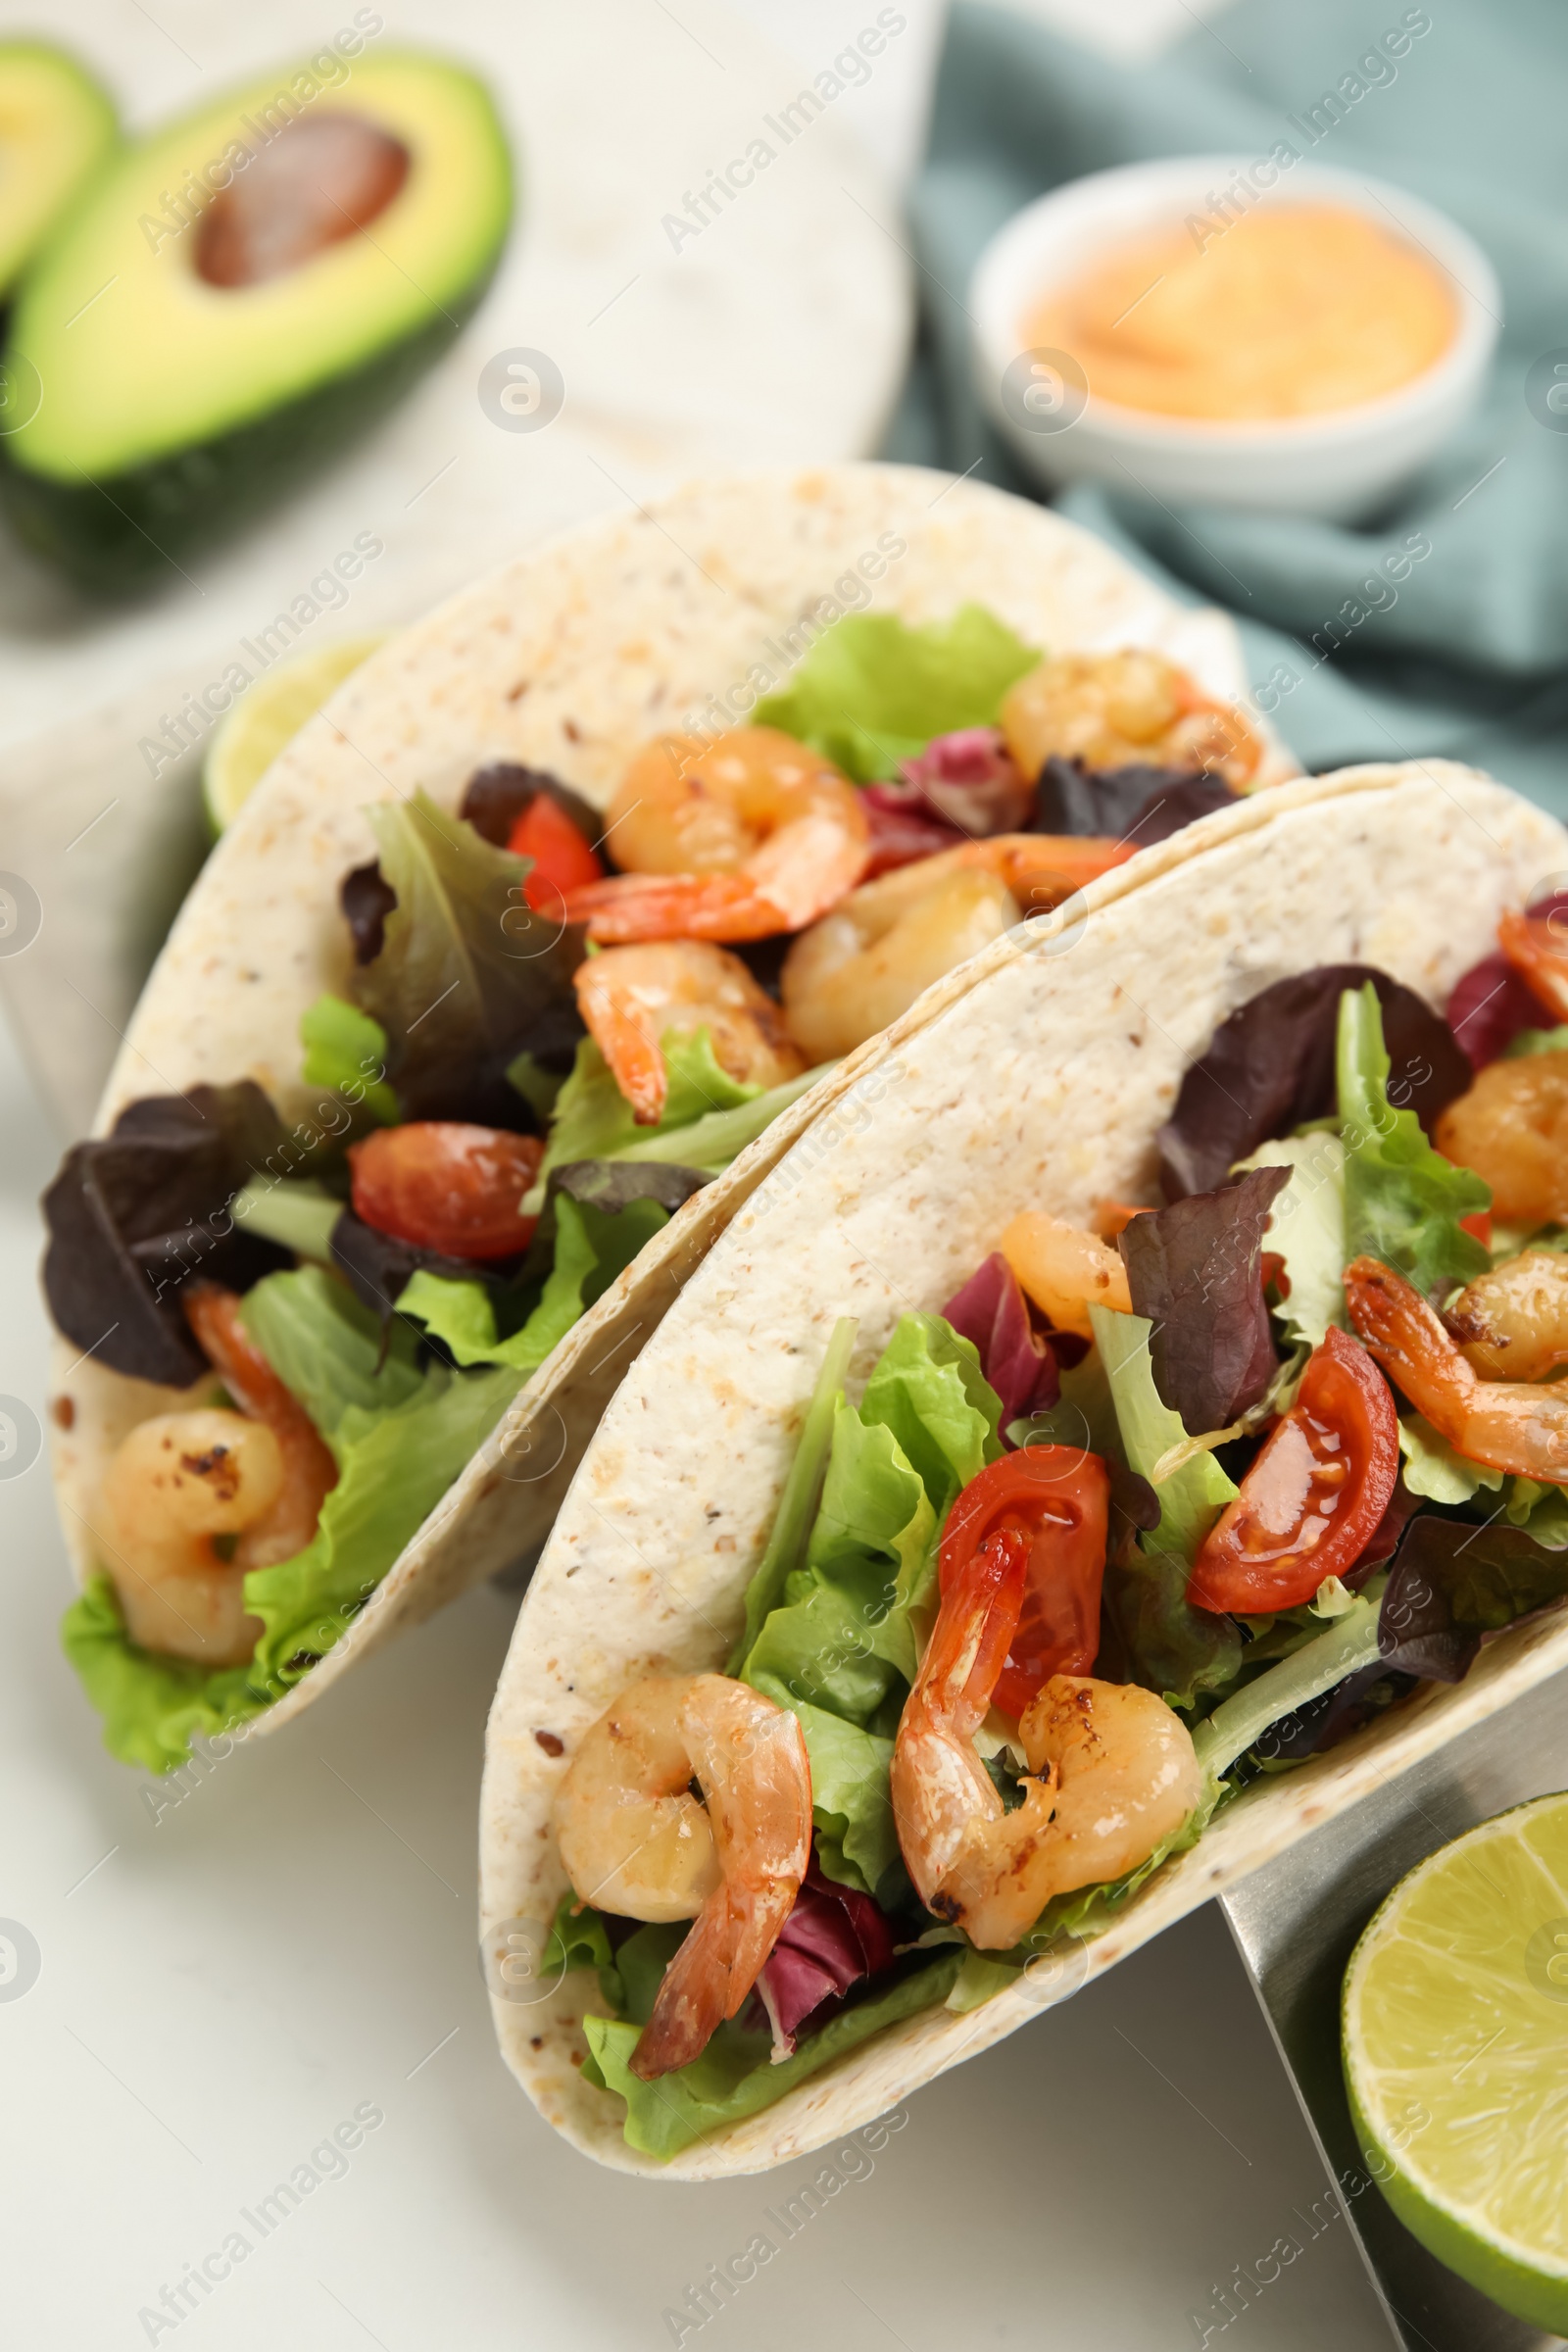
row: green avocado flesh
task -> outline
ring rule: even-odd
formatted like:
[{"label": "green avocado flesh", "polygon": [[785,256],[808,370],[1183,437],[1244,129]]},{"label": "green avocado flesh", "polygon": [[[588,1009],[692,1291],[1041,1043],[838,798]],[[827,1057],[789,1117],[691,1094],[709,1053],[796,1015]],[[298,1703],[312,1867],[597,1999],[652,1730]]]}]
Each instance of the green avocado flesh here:
[{"label": "green avocado flesh", "polygon": [[71,56],[41,43],[0,40],[0,301],[6,298],[19,274],[114,142],[117,130],[115,112],[109,97]]},{"label": "green avocado flesh", "polygon": [[[299,70],[270,74],[122,152],[21,289],[5,357],[15,376],[35,370],[36,413],[0,440],[0,493],[20,537],[82,588],[111,595],[171,582],[187,560],[268,506],[295,480],[370,428],[452,341],[482,296],[506,240],[513,181],[505,136],[486,89],[464,70],[423,54],[320,51]],[[345,139],[397,159],[393,178],[355,214],[336,204],[325,243],[249,279],[214,282],[215,232],[242,207],[266,228],[322,180],[319,141]]]}]

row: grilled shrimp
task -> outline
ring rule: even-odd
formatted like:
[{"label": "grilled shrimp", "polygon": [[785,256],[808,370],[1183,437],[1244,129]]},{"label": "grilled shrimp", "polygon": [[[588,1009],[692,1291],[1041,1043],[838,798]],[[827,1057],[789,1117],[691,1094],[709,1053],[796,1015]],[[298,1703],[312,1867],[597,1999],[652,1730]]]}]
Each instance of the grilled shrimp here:
[{"label": "grilled shrimp", "polygon": [[[696,1920],[665,1973],[630,2066],[645,2081],[675,2071],[699,2055],[722,2020],[736,2015],[774,1946],[809,1863],[812,1785],[804,1735],[796,1717],[728,1676],[703,1674],[646,1677],[630,1686],[581,1741],[557,1794],[555,1818],[562,1861],[579,1898],[621,1916],[651,1921]],[[689,1790],[694,1777],[704,1793],[703,1804]]]},{"label": "grilled shrimp", "polygon": [[710,1030],[715,1059],[733,1078],[768,1089],[801,1072],[808,1064],[787,1032],[780,1010],[739,957],[705,941],[669,940],[608,949],[579,965],[573,979],[582,1017],[640,1124],[656,1124],[663,1113],[668,1080],[661,1043],[666,1031]]},{"label": "grilled shrimp", "polygon": [[1568,1483],[1568,1392],[1562,1386],[1483,1380],[1433,1309],[1403,1277],[1364,1254],[1349,1262],[1345,1277],[1347,1302],[1353,1326],[1372,1355],[1419,1412],[1462,1454],[1473,1461],[1546,1483]]},{"label": "grilled shrimp", "polygon": [[854,786],[820,756],[777,729],[752,726],[729,731],[709,742],[694,736],[660,737],[635,757],[611,807],[607,836],[621,874],[578,888],[566,896],[567,920],[587,922],[590,939],[603,944],[684,938],[744,942],[801,928],[820,915],[858,881],[870,857],[868,820]]},{"label": "grilled shrimp", "polygon": [[1025,775],[1033,778],[1051,756],[1081,760],[1090,767],[1109,769],[1137,763],[1208,770],[1240,790],[1257,770],[1262,745],[1239,711],[1206,698],[1183,670],[1153,652],[1130,649],[1102,655],[1077,654],[1049,659],[1014,684],[1003,702],[999,720],[1010,754]]},{"label": "grilled shrimp", "polygon": [[1059,1674],[1049,1678],[1018,1724],[1028,1765],[1022,1803],[1009,1813],[973,1746],[1017,1627],[1029,1558],[1023,1537],[1003,1529],[969,1560],[943,1598],[937,1624],[896,1735],[890,1784],[901,1849],[917,1893],[928,1909],[956,1926],[981,1949],[1007,1949],[1018,1943],[1055,1894],[1122,1877],[1175,1831],[1200,1800],[1201,1778],[1188,1731],[1162,1700],[1141,1688]]},{"label": "grilled shrimp", "polygon": [[239,1296],[213,1283],[195,1285],[185,1311],[195,1337],[231,1395],[247,1414],[270,1429],[280,1450],[284,1476],[272,1509],[246,1529],[235,1554],[235,1564],[243,1569],[261,1569],[294,1557],[315,1536],[323,1500],[338,1479],[335,1459],[310,1418],[249,1336],[239,1316]]},{"label": "grilled shrimp", "polygon": [[1559,1021],[1568,1021],[1568,930],[1560,905],[1530,914],[1508,909],[1499,920],[1497,939],[1502,954],[1543,1004],[1553,1008]]},{"label": "grilled shrimp", "polygon": [[245,1573],[291,1558],[312,1540],[324,1496],[337,1479],[334,1459],[305,1413],[242,1328],[237,1296],[209,1283],[194,1288],[185,1310],[198,1341],[243,1412],[210,1407],[155,1417],[133,1428],[109,1464],[103,1486],[101,1539],[130,1639],[144,1648],[220,1665],[242,1663],[251,1656],[262,1622],[244,1609]]},{"label": "grilled shrimp", "polygon": [[273,1510],[284,1487],[284,1456],[267,1425],[226,1409],[204,1408],[155,1417],[138,1424],[118,1448],[104,1477],[99,1536],[128,1634],[138,1646],[218,1666],[239,1664],[250,1658],[263,1625],[244,1609],[242,1565],[220,1554],[215,1539],[242,1538]]},{"label": "grilled shrimp", "polygon": [[[973,866],[954,869],[945,855],[899,868],[856,890],[792,945],[781,972],[782,1006],[791,1032],[813,1061],[840,1057],[889,1025],[934,981],[971,956],[1021,920],[1017,903],[998,875]],[[937,879],[921,881],[934,865],[948,867]]]},{"label": "grilled shrimp", "polygon": [[839,1057],[889,1025],[933,982],[963,962],[1031,912],[1051,907],[1130,853],[1110,841],[1027,835],[998,835],[906,863],[850,893],[792,945],[782,968],[781,987],[788,1027],[813,1060]]},{"label": "grilled shrimp", "polygon": [[1568,1217],[1568,1053],[1555,1052],[1493,1061],[1478,1072],[1469,1090],[1448,1105],[1436,1122],[1433,1142],[1448,1158],[1475,1171],[1492,1187],[1494,1214],[1510,1224],[1537,1225]]},{"label": "grilled shrimp", "polygon": [[1087,1309],[1093,1302],[1123,1313],[1132,1312],[1126,1268],[1117,1250],[1091,1235],[1040,1211],[1025,1211],[1013,1218],[1002,1235],[999,1246],[1022,1288],[1057,1329],[1091,1339],[1094,1331]]},{"label": "grilled shrimp", "polygon": [[1486,1378],[1507,1381],[1539,1381],[1568,1360],[1568,1254],[1556,1250],[1533,1247],[1471,1283],[1447,1308],[1444,1318],[1450,1332],[1460,1341],[1469,1363]]}]

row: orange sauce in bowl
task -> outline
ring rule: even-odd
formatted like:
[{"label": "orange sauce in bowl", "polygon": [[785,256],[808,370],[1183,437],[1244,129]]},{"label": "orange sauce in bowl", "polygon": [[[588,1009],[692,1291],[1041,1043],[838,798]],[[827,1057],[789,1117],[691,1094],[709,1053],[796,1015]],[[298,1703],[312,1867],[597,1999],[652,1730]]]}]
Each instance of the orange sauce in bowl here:
[{"label": "orange sauce in bowl", "polygon": [[1106,250],[1083,272],[1042,297],[1021,322],[1025,348],[1065,350],[1083,367],[1092,396],[1126,408],[1202,420],[1266,420],[1315,416],[1371,401],[1400,388],[1435,364],[1452,343],[1459,314],[1448,278],[1423,252],[1348,206],[1280,204],[1257,209],[1219,231],[1206,220],[1201,248],[1188,227],[1164,228]]}]

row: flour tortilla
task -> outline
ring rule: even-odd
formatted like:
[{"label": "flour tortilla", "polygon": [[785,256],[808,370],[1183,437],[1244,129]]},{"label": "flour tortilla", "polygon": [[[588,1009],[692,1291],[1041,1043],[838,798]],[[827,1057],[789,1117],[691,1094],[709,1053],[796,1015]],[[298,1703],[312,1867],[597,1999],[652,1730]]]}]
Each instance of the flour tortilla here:
[{"label": "flour tortilla", "polygon": [[[454,809],[474,767],[501,759],[547,768],[604,808],[634,750],[662,729],[736,723],[841,611],[894,611],[913,624],[948,619],[962,602],[979,601],[1043,650],[1154,647],[1185,666],[1217,698],[1238,703],[1267,746],[1260,783],[1296,768],[1247,702],[1239,644],[1224,614],[1178,608],[1091,535],[1031,503],[914,467],[843,466],[694,485],[648,511],[579,529],[522,557],[380,648],[284,751],[218,845],[146,987],[96,1116],[97,1134],[134,1098],[254,1076],[293,1124],[316,1099],[301,1077],[298,1018],[323,990],[350,994],[349,942],[336,901],[342,874],[376,855],[364,806],[419,789]],[[610,1395],[709,1246],[789,1145],[854,1079],[848,1063],[791,1107],[725,1175],[695,1197],[555,1350],[323,1661],[256,1722],[269,1730],[291,1718],[390,1634],[537,1550]],[[56,1342],[52,1457],[66,1539],[82,1581],[97,1567],[90,1526],[106,1461],[131,1425],[192,1397],[123,1378]]]},{"label": "flour tortilla", "polygon": [[[1088,886],[1081,904],[1021,927],[935,988],[859,1059],[854,1081],[742,1204],[620,1387],[557,1520],[520,1616],[490,1719],[481,1820],[482,1929],[549,1920],[566,1885],[550,1828],[554,1794],[583,1733],[641,1672],[721,1668],[744,1619],[744,1602],[834,1320],[860,1319],[851,1383],[862,1380],[906,1309],[940,1310],[1024,1206],[1084,1223],[1099,1199],[1156,1200],[1154,1138],[1188,1067],[1225,1017],[1274,980],[1327,961],[1372,962],[1441,1004],[1458,975],[1493,948],[1498,913],[1568,870],[1568,832],[1474,770],[1436,760],[1299,780],[1211,817]],[[592,1976],[571,1975],[546,2002],[492,1998],[506,2060],[549,2122],[601,2163],[667,2179],[702,2179],[771,2167],[830,2142],[1004,2035],[1368,1791],[1568,1662],[1568,1619],[1561,1612],[1490,1641],[1462,1685],[1427,1688],[1356,1739],[1288,1774],[1258,1782],[1189,1852],[1169,1861],[1054,1979],[1007,1991],[966,2016],[936,2009],[884,2032],[765,2110],[660,2164],[624,2145],[622,2101],[581,2080],[579,2013],[600,2007]]]}]

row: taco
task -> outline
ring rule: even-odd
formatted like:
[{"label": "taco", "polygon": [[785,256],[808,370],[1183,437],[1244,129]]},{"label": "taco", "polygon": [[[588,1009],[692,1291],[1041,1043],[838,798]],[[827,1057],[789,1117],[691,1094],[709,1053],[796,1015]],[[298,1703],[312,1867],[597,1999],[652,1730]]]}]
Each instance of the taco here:
[{"label": "taco", "polygon": [[483,1944],[502,2051],[545,2117],[603,2163],[686,2179],[763,2168],[826,2144],[1113,1965],[1173,1921],[1568,1660],[1568,833],[1474,771],[1437,761],[1300,780],[1205,818],[1015,931],[932,990],[858,1061],[857,1078],[750,1195],[628,1374],[582,1464],[527,1594],[491,1716],[482,1813]]},{"label": "taco", "polygon": [[609,1395],[695,1261],[789,1139],[845,1081],[844,1058],[944,971],[1139,845],[1291,765],[1239,702],[1235,640],[1217,614],[1178,612],[1089,536],[1025,503],[905,468],[857,467],[697,490],[541,550],[381,649],[277,760],[215,852],[147,986],[98,1117],[50,1191],[46,1288],[58,1332],[54,1458],[64,1521],[85,1588],[65,1634],[116,1753],[158,1771],[180,1760],[192,1735],[282,1723],[388,1633],[535,1549]]}]

